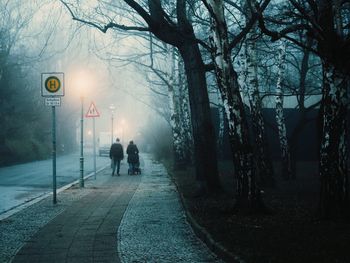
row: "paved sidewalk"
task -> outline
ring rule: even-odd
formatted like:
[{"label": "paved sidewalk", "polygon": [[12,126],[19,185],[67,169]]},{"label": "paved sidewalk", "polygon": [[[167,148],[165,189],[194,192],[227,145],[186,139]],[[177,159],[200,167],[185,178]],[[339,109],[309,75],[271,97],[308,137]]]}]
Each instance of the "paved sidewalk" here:
[{"label": "paved sidewalk", "polygon": [[122,262],[205,262],[221,262],[195,235],[191,227],[186,220],[186,217],[175,186],[163,165],[153,161],[149,158],[145,158],[145,167],[146,172],[142,179],[140,184],[129,204],[118,231],[118,251]]},{"label": "paved sidewalk", "polygon": [[94,186],[93,191],[76,202],[62,213],[56,217],[44,227],[36,233],[32,239],[19,251],[12,262],[118,262],[116,233],[122,217],[130,199],[135,191],[140,180],[140,176],[128,176],[124,174],[123,176],[110,176],[110,169],[105,169],[99,177],[104,177],[109,179],[103,180],[103,184]]},{"label": "paved sidewalk", "polygon": [[124,262],[221,262],[195,235],[187,221],[175,187],[162,164],[152,161],[149,155],[145,155],[143,159],[142,176],[132,176],[126,175],[126,164],[121,171],[122,175],[110,177],[110,169],[103,170],[98,176],[99,180],[89,186],[89,193],[71,205],[42,228],[27,242],[17,254],[12,262]]}]

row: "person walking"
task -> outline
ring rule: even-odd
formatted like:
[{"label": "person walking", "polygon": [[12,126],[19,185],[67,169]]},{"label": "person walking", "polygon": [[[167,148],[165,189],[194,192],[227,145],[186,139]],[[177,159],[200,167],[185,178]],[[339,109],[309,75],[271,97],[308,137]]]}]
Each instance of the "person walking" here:
[{"label": "person walking", "polygon": [[129,168],[128,172],[129,174],[133,174],[135,173],[135,169],[137,166],[139,162],[139,155],[138,157],[139,151],[136,145],[133,141],[130,141],[126,152],[128,155],[127,162],[128,160]]},{"label": "person walking", "polygon": [[120,163],[122,159],[123,161],[124,155],[123,147],[121,144],[119,138],[117,138],[115,143],[112,144],[109,155],[111,160],[112,160],[112,176],[114,176],[116,167],[117,169],[117,173],[118,177],[120,175],[119,170],[120,172]]}]

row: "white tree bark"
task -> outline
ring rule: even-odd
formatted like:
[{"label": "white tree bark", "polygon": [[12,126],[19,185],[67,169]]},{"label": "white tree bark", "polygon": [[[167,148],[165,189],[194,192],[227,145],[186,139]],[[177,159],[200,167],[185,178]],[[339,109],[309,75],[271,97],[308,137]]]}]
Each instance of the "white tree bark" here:
[{"label": "white tree bark", "polygon": [[342,218],[346,215],[349,215],[349,186],[348,163],[347,126],[347,89],[349,81],[349,77],[336,69],[323,60],[323,76],[324,80],[323,87],[322,112],[322,132],[320,154],[320,167],[321,187],[320,210],[322,216],[329,218]]},{"label": "white tree bark", "polygon": [[179,100],[180,121],[181,131],[181,136],[183,141],[184,159],[186,163],[192,163],[194,154],[193,142],[193,138],[191,120],[191,116],[189,102],[189,98],[188,89],[186,83],[186,76],[182,59],[179,56],[178,63],[178,80],[179,96],[178,94]]},{"label": "white tree bark", "polygon": [[235,171],[237,182],[236,192],[237,200],[236,207],[241,210],[248,209],[257,209],[262,208],[262,201],[260,197],[260,191],[257,186],[256,182],[251,145],[249,141],[248,125],[246,121],[242,99],[240,95],[237,74],[233,68],[228,42],[227,26],[224,15],[224,8],[222,0],[207,0],[206,3],[211,13],[214,17],[211,20],[212,25],[211,30],[212,30],[210,40],[212,48],[214,51],[212,55],[214,64],[217,81],[224,107],[229,129],[229,134],[230,142],[234,159]]},{"label": "white tree bark", "polygon": [[218,136],[217,140],[218,150],[219,156],[223,157],[224,151],[224,140],[225,122],[225,109],[222,102],[219,90],[217,90],[218,96],[219,105],[218,107],[219,125]]},{"label": "white tree bark", "polygon": [[245,47],[246,47],[246,84],[245,86],[247,91],[251,114],[253,131],[254,131],[255,141],[255,150],[256,162],[258,170],[259,177],[262,184],[267,185],[273,185],[273,172],[271,160],[270,161],[267,145],[265,131],[265,125],[262,112],[262,105],[260,96],[259,92],[258,73],[257,53],[256,48],[256,42],[259,36],[258,31],[257,25],[254,25],[251,31],[247,35]]},{"label": "white tree bark", "polygon": [[181,137],[181,128],[179,115],[178,104],[176,98],[175,85],[176,87],[175,78],[176,78],[175,73],[175,48],[168,45],[167,48],[167,56],[168,68],[167,72],[168,92],[169,103],[170,117],[170,123],[172,131],[173,137],[173,145],[175,161],[176,166],[182,163],[184,158],[183,153],[183,141]]},{"label": "white tree bark", "polygon": [[278,76],[276,89],[275,104],[276,120],[278,132],[282,163],[282,174],[285,179],[290,179],[292,174],[291,167],[290,153],[289,148],[285,120],[283,104],[284,99],[283,94],[284,96],[283,89],[283,83],[285,68],[286,47],[284,41],[281,41],[278,50],[279,55],[278,70]]}]

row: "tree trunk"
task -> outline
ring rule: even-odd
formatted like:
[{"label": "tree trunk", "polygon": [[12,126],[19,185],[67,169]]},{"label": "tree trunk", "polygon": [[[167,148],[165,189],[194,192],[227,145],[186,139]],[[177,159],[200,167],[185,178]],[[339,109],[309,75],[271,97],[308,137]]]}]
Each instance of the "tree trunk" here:
[{"label": "tree trunk", "polygon": [[283,81],[283,77],[285,69],[285,55],[286,57],[285,43],[281,42],[279,49],[278,77],[276,89],[276,95],[275,100],[276,104],[275,108],[276,112],[276,120],[279,138],[280,147],[282,163],[282,175],[286,180],[290,179],[292,174],[291,171],[291,167],[290,154],[287,136],[283,104],[283,86],[282,88]]},{"label": "tree trunk", "polygon": [[267,141],[265,133],[265,125],[262,113],[262,106],[261,99],[259,93],[257,63],[256,41],[258,37],[257,30],[257,26],[254,26],[251,32],[247,35],[246,46],[246,69],[247,71],[246,76],[248,96],[249,101],[252,120],[252,125],[254,133],[255,143],[255,154],[254,154],[258,170],[259,179],[262,185],[270,186],[274,185],[272,162],[270,156],[267,145]]},{"label": "tree trunk", "polygon": [[169,68],[167,74],[169,106],[170,114],[170,123],[172,131],[173,139],[174,162],[174,166],[177,168],[182,166],[183,161],[183,141],[181,137],[181,128],[179,115],[178,104],[176,99],[175,88],[176,84],[175,83],[175,52],[174,47],[167,46],[167,55]]},{"label": "tree trunk", "polygon": [[225,109],[222,102],[221,97],[219,90],[217,90],[218,94],[219,105],[218,108],[219,123],[219,127],[217,139],[218,153],[220,158],[223,158],[224,156],[224,139],[225,121]]},{"label": "tree trunk", "polygon": [[188,40],[183,42],[178,48],[183,59],[188,82],[189,100],[191,108],[191,117],[193,133],[196,171],[196,177],[199,182],[206,182],[206,186],[209,191],[214,192],[220,190],[220,185],[218,173],[217,158],[216,149],[214,128],[212,124],[205,74],[205,68],[201,56],[198,45],[195,41]]},{"label": "tree trunk", "polygon": [[332,66],[323,61],[323,88],[322,111],[322,133],[320,151],[320,172],[321,182],[320,205],[320,213],[323,218],[342,218],[349,215],[349,183],[347,165],[348,158],[347,139],[347,88],[349,77],[339,72]]},{"label": "tree trunk", "polygon": [[227,25],[224,16],[224,9],[222,1],[207,0],[208,4],[215,17],[211,19],[212,27],[212,35],[210,38],[213,52],[212,57],[214,63],[216,76],[224,107],[229,128],[229,138],[234,160],[235,172],[237,178],[236,191],[237,200],[236,201],[236,208],[238,212],[257,212],[264,208],[258,187],[256,181],[253,159],[252,148],[249,139],[248,127],[244,109],[244,105],[241,98],[237,79],[237,75],[233,68],[228,43]]},{"label": "tree trunk", "polygon": [[181,57],[179,57],[178,62],[178,78],[179,84],[178,82],[179,88],[179,107],[181,118],[180,117],[181,125],[182,129],[181,129],[184,147],[184,159],[186,164],[191,164],[194,157],[194,153],[193,138],[190,112],[189,103],[188,89],[186,79],[187,78],[184,69],[183,61]]}]

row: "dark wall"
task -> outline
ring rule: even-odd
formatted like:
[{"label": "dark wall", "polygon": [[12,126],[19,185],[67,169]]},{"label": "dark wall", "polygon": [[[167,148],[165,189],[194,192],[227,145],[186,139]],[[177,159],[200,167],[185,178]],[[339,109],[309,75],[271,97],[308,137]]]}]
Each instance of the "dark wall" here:
[{"label": "dark wall", "polygon": [[[295,159],[301,161],[316,161],[318,158],[319,147],[318,120],[318,109],[310,111],[306,114],[304,121],[302,121],[302,117],[299,110],[293,109],[285,109],[284,112],[286,117],[287,135],[289,140],[293,139],[294,143],[290,146]],[[280,160],[280,156],[279,143],[275,115],[275,109],[263,109],[263,114],[265,122],[265,128],[267,136],[269,149],[272,159],[276,161]],[[231,158],[231,151],[228,139],[228,127],[226,122],[225,124],[225,134],[223,150],[223,158],[227,159]],[[212,108],[213,121],[215,125],[216,134],[218,134],[219,122],[218,108]],[[250,116],[248,115],[249,121],[250,123]]]}]

